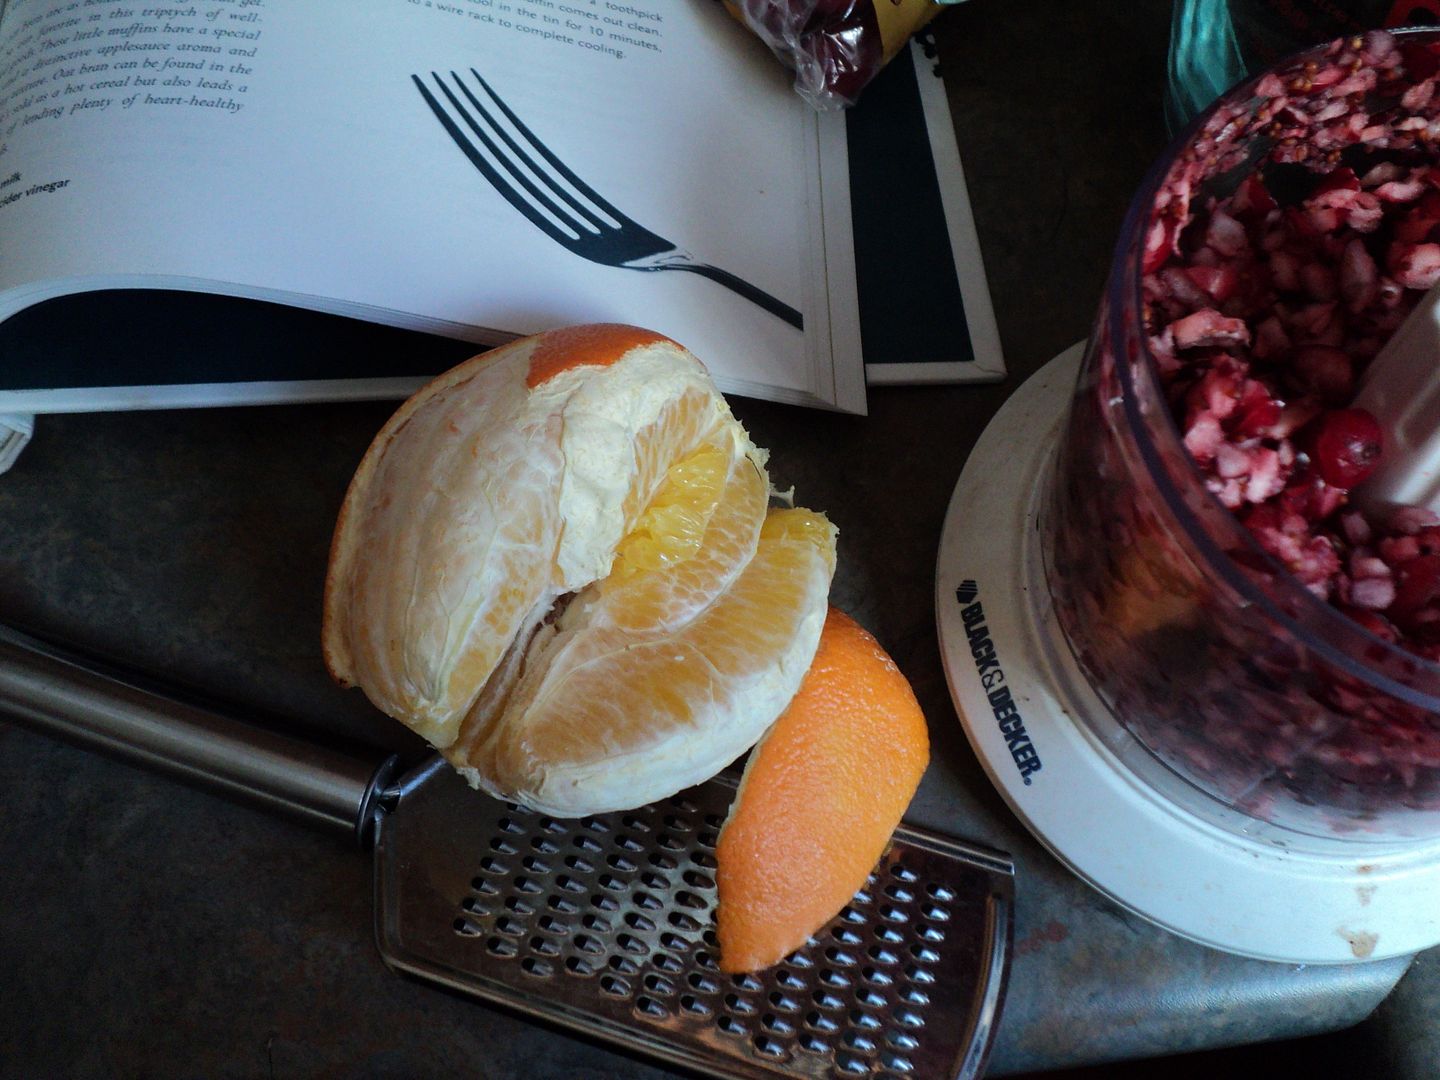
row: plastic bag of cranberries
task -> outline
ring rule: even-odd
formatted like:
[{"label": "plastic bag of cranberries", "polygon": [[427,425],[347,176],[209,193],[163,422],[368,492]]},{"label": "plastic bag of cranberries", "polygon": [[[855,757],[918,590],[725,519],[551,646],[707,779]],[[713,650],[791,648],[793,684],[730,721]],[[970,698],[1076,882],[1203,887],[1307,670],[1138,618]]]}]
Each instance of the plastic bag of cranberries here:
[{"label": "plastic bag of cranberries", "polygon": [[955,0],[726,0],[726,7],[769,46],[770,50],[795,73],[795,90],[816,109],[829,110],[855,104],[864,88],[916,33]]}]

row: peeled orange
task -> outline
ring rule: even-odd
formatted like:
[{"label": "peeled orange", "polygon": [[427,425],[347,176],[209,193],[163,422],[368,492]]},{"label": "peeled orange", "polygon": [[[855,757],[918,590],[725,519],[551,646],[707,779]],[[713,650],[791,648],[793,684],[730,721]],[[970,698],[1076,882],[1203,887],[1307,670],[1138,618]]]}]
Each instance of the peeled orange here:
[{"label": "peeled orange", "polygon": [[716,844],[720,969],[729,972],[753,971],[774,964],[799,947],[848,903],[882,855],[918,785],[928,761],[928,726],[907,680],[873,637],[844,613],[830,609],[814,660],[794,700],[751,754],[731,810]]},{"label": "peeled orange", "polygon": [[755,742],[794,695],[818,642],[835,555],[835,532],[823,516],[802,510],[770,512],[765,462],[695,357],[667,338],[638,328],[605,324],[539,334],[474,358],[421,389],[382,429],[358,469],[339,516],[326,585],[324,649],[331,673],[431,741],[475,786],[554,814],[574,816],[641,805],[709,777]]}]

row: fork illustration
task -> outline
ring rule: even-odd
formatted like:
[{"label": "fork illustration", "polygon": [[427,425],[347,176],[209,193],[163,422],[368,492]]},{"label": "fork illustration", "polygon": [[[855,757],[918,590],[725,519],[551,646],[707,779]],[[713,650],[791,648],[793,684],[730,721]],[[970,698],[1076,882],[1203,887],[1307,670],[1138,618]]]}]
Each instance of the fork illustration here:
[{"label": "fork illustration", "polygon": [[[445,131],[501,196],[555,242],[578,255],[597,264],[643,271],[679,270],[698,274],[727,287],[798,329],[803,329],[802,313],[732,273],[703,262],[620,212],[575,174],[541,142],[472,67],[471,72],[479,93],[452,70],[447,81],[434,72],[429,73],[434,89],[417,75],[410,76]],[[508,127],[497,120],[496,112],[508,122]]]}]

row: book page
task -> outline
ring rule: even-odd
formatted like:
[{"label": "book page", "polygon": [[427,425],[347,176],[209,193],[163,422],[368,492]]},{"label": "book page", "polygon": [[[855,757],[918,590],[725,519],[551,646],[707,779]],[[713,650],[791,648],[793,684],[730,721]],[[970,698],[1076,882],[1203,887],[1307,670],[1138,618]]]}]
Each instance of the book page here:
[{"label": "book page", "polygon": [[[313,306],[487,341],[575,321],[624,321],[652,327],[690,346],[731,389],[773,388],[782,399],[832,395],[826,277],[826,236],[820,211],[819,156],[839,121],[814,114],[789,88],[788,73],[712,0],[196,0],[157,8],[124,0],[10,0],[0,26],[0,280],[10,308],[82,283],[197,287],[245,295],[296,294]],[[512,138],[513,149],[486,123],[487,114]],[[490,131],[489,150],[472,125]]]}]

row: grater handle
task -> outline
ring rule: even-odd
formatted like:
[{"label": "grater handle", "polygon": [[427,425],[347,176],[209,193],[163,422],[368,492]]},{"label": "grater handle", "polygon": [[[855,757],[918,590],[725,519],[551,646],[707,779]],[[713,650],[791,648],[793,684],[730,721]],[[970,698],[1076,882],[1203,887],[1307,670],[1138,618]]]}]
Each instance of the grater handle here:
[{"label": "grater handle", "polygon": [[349,834],[368,847],[389,785],[399,768],[395,754],[377,762],[264,728],[149,688],[125,674],[109,671],[6,626],[0,626],[0,716],[201,788],[313,825]]}]

